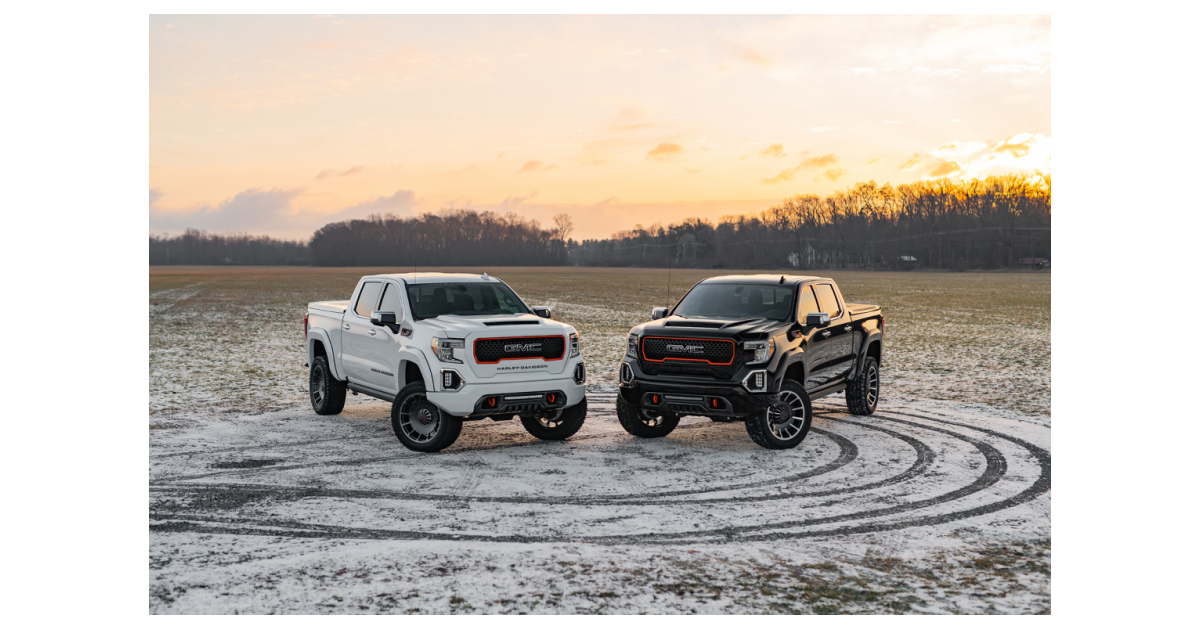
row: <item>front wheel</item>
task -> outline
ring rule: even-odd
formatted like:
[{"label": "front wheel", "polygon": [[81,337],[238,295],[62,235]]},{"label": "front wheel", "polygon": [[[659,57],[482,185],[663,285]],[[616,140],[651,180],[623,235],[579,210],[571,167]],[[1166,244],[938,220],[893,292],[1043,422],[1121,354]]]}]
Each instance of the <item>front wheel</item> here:
[{"label": "front wheel", "polygon": [[579,403],[571,407],[545,412],[538,416],[520,417],[522,424],[530,434],[539,439],[552,441],[566,439],[577,433],[585,421],[587,412],[586,398]]},{"label": "front wheel", "polygon": [[391,415],[393,430],[396,436],[406,448],[420,452],[435,452],[448,447],[455,442],[461,431],[462,419],[446,413],[427,399],[424,382],[417,382],[405,386],[394,400]]},{"label": "front wheel", "polygon": [[622,395],[618,394],[616,402],[617,415],[620,423],[625,430],[632,435],[643,438],[653,438],[664,437],[674,430],[679,423],[680,417],[676,415],[644,410],[625,401]]},{"label": "front wheel", "polygon": [[863,367],[858,376],[848,382],[845,392],[847,406],[850,413],[856,415],[871,415],[875,410],[879,399],[880,383],[879,366],[877,360],[873,356],[869,356],[864,359]]},{"label": "front wheel", "polygon": [[775,449],[786,449],[795,447],[805,438],[810,429],[812,416],[811,401],[803,386],[792,380],[784,380],[778,400],[766,408],[746,418],[745,424],[748,434],[754,442],[766,448]]}]

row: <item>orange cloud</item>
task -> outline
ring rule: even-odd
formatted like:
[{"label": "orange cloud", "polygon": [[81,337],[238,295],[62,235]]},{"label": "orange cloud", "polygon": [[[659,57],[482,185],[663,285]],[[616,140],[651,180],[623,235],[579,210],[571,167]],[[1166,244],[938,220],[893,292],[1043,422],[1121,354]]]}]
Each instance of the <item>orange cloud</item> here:
[{"label": "orange cloud", "polygon": [[335,175],[341,177],[347,176],[359,173],[364,170],[364,166],[360,165],[356,165],[344,171],[339,173],[332,169],[327,169],[320,172],[316,177],[318,180],[327,178]]},{"label": "orange cloud", "polygon": [[762,156],[767,157],[782,157],[787,155],[783,151],[783,144],[772,144],[758,154]]},{"label": "orange cloud", "polygon": [[873,158],[871,159],[864,164],[867,165],[871,165],[876,163],[880,161],[880,159],[878,158]]},{"label": "orange cloud", "polygon": [[556,164],[543,165],[541,161],[534,160],[532,161],[528,161],[517,171],[518,173],[529,172],[542,172],[559,168]]},{"label": "orange cloud", "polygon": [[833,165],[838,163],[839,160],[833,153],[809,158],[802,161],[799,167],[804,168],[819,168]]},{"label": "orange cloud", "polygon": [[826,170],[822,175],[827,179],[831,181],[837,181],[838,179],[846,174],[846,170],[841,168],[834,168]]},{"label": "orange cloud", "polygon": [[668,143],[664,142],[652,149],[647,154],[646,159],[653,159],[661,161],[665,161],[683,154],[684,150],[680,145],[673,143]]},{"label": "orange cloud", "polygon": [[913,153],[912,157],[903,164],[897,169],[902,170],[911,170],[918,166],[922,161],[922,155],[919,153]]},{"label": "orange cloud", "polygon": [[930,172],[928,176],[933,177],[938,177],[947,175],[962,169],[956,161],[944,161],[938,165],[935,169]]}]

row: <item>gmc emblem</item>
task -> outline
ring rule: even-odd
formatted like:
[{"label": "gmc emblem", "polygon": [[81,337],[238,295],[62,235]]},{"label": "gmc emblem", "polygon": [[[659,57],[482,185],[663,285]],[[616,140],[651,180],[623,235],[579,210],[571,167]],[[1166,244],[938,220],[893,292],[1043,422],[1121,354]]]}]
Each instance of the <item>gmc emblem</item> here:
[{"label": "gmc emblem", "polygon": [[507,352],[541,351],[541,343],[530,343],[528,344],[513,344],[504,346],[504,350]]},{"label": "gmc emblem", "polygon": [[688,345],[668,344],[666,349],[670,352],[677,353],[702,354],[703,352],[703,346],[693,345]]}]

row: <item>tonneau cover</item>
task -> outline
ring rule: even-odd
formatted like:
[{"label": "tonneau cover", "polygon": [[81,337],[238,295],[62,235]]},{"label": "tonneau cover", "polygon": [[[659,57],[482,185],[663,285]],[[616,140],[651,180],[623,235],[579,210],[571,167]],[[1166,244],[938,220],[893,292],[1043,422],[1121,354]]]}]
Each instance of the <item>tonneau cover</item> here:
[{"label": "tonneau cover", "polygon": [[341,314],[345,312],[349,305],[350,300],[343,300],[341,301],[325,301],[309,303],[308,307],[311,309]]},{"label": "tonneau cover", "polygon": [[849,312],[853,315],[863,315],[872,313],[881,309],[879,305],[865,303],[846,303]]}]

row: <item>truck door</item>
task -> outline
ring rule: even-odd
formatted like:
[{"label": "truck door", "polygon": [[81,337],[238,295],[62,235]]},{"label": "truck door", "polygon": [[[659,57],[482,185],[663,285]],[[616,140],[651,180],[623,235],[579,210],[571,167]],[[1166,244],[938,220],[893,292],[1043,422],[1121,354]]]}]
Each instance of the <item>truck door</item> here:
[{"label": "truck door", "polygon": [[[393,393],[399,392],[399,375],[396,371],[399,361],[397,336],[387,326],[375,326],[367,319],[368,329],[364,343],[362,357],[367,370],[363,374],[362,382]],[[383,312],[395,312],[399,324],[403,319],[404,309],[402,304],[401,291],[397,285],[389,281],[383,284],[384,288],[380,302],[375,310]]]},{"label": "truck door", "polygon": [[[828,374],[824,364],[828,361],[827,352],[829,341],[822,333],[829,327],[802,326],[806,371],[805,386],[807,390],[815,389],[828,381]],[[798,313],[798,322],[803,325],[808,313],[819,313],[820,309],[816,298],[810,285],[804,285],[801,289]]]},{"label": "truck door", "polygon": [[852,319],[848,310],[837,296],[832,285],[827,283],[818,283],[813,286],[821,311],[830,315],[830,325],[819,333],[827,342],[824,367],[826,371],[826,382],[831,382],[847,376],[854,362]]},{"label": "truck door", "polygon": [[347,376],[353,382],[370,384],[371,361],[369,357],[374,339],[370,333],[378,329],[370,323],[370,313],[377,308],[383,286],[382,282],[369,281],[363,283],[356,298],[343,317],[342,330],[342,363],[346,370]]}]

